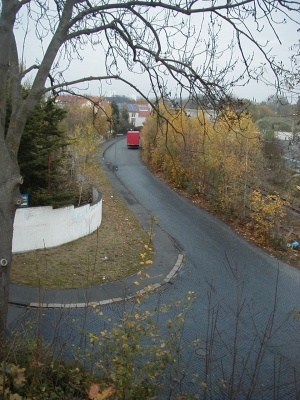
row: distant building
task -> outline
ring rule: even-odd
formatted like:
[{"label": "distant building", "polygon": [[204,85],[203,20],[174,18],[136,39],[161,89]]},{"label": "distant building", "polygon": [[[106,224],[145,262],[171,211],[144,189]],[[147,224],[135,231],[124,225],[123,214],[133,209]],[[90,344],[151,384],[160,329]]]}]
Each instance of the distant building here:
[{"label": "distant building", "polygon": [[85,97],[74,95],[60,95],[55,98],[55,102],[56,104],[68,107],[74,105],[80,106],[84,107],[84,106],[88,107],[97,106],[102,106],[106,101],[104,98],[98,97],[93,96]]},{"label": "distant building", "polygon": [[127,97],[134,100],[135,102],[137,99],[137,95],[135,94],[127,94]]},{"label": "distant building", "polygon": [[119,110],[121,110],[121,108],[125,106],[127,108],[129,115],[129,122],[132,126],[137,127],[139,127],[143,125],[147,118],[150,114],[151,108],[150,110],[150,105],[146,104],[133,104],[121,103],[117,103]]},{"label": "distant building", "polygon": [[275,131],[277,132],[274,132],[276,139],[282,140],[286,140],[293,141],[293,132]]},{"label": "distant building", "polygon": [[193,109],[185,108],[183,109],[185,113],[188,117],[194,118],[197,117],[198,113],[198,110],[197,109]]},{"label": "distant building", "polygon": [[166,101],[165,106],[172,110],[177,111],[181,110],[182,109],[186,116],[191,117],[189,118],[203,117],[203,116],[210,122],[215,122],[218,116],[218,112],[216,110],[210,109],[199,108],[197,105],[190,101],[185,102],[185,103],[180,105],[180,102],[174,103]]},{"label": "distant building", "polygon": [[80,96],[72,95],[60,95],[56,97],[55,98],[55,103],[59,105],[67,107],[76,105],[77,106],[82,106],[86,104],[87,102],[88,101],[84,98]]},{"label": "distant building", "polygon": [[[81,96],[71,95],[62,95],[56,97],[56,103],[65,106],[79,105],[83,107],[85,106],[92,107],[93,105],[103,107],[105,103],[110,103],[114,101],[117,105],[120,111],[123,106],[127,108],[129,115],[129,122],[131,126],[135,127],[139,127],[143,125],[150,114],[151,110],[150,104],[136,104],[133,99],[131,99],[128,97],[114,94],[112,97],[105,97],[107,98],[91,96],[87,98]],[[217,112],[214,110],[201,110],[194,107],[183,107],[184,112],[187,116],[192,118],[199,117],[204,114],[208,121],[213,122],[217,119]],[[174,110],[174,106],[170,104],[170,108]],[[111,91],[112,94],[116,92]]]}]

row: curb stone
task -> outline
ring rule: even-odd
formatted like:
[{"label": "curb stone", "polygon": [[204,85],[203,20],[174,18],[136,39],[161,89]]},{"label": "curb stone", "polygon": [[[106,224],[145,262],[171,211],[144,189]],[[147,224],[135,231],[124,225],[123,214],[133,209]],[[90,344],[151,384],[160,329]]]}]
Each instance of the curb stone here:
[{"label": "curb stone", "polygon": [[167,283],[169,283],[179,271],[182,265],[184,257],[182,254],[179,254],[176,262],[174,266],[165,279],[163,279],[161,283],[156,283],[149,288],[151,289],[143,289],[135,293],[135,294],[123,297],[111,298],[111,299],[93,302],[79,303],[71,303],[67,304],[59,303],[42,303],[32,302],[26,307],[33,308],[82,308],[91,307],[102,306],[114,303],[122,302],[136,297],[136,295],[141,294],[148,293],[154,291],[158,289]]}]

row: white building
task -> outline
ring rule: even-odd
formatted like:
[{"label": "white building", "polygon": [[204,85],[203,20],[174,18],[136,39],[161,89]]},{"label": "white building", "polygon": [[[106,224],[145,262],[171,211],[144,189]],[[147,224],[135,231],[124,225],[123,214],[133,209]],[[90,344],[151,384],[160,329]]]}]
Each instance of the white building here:
[{"label": "white building", "polygon": [[150,114],[150,105],[148,104],[136,104],[118,103],[118,108],[121,110],[122,107],[126,106],[127,109],[129,114],[129,122],[132,126],[137,127],[141,127],[146,120],[146,119]]}]

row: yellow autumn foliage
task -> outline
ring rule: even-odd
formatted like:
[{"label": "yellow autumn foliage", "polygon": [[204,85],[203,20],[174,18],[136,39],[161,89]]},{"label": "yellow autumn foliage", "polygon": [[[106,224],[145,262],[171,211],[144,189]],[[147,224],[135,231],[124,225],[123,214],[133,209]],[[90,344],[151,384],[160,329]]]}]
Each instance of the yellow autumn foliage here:
[{"label": "yellow autumn foliage", "polygon": [[147,121],[142,131],[143,149],[142,156],[146,164],[155,172],[163,172],[165,177],[176,187],[185,189],[192,194],[210,195],[218,208],[226,212],[234,213],[243,217],[249,201],[248,197],[249,187],[257,183],[263,163],[263,159],[260,142],[254,125],[247,114],[238,116],[232,111],[226,109],[216,121],[210,123],[203,112],[194,118],[187,117],[183,110],[168,110],[160,105],[159,113],[153,114]]},{"label": "yellow autumn foliage", "polygon": [[263,164],[263,158],[261,148],[261,144],[256,132],[256,128],[248,115],[237,116],[234,112],[227,110],[217,122],[214,126],[213,137],[211,137],[210,144],[207,150],[208,155],[207,160],[215,189],[215,194],[219,207],[224,211],[234,212],[241,216],[245,215],[245,209],[248,204],[248,198],[249,186],[254,186],[257,184],[259,175]]},{"label": "yellow autumn foliage", "polygon": [[281,199],[278,193],[275,193],[271,195],[263,196],[259,190],[255,190],[249,195],[250,201],[252,223],[256,237],[262,242],[267,242],[271,240],[276,240],[281,239],[280,234],[280,228],[283,221],[286,215],[286,208],[289,204]]}]

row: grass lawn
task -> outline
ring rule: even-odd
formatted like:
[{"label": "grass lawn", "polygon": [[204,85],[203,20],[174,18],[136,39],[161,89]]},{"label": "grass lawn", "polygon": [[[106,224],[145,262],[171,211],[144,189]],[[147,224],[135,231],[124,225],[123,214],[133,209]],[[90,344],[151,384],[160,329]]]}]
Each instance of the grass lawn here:
[{"label": "grass lawn", "polygon": [[[103,210],[102,223],[97,231],[83,238],[55,248],[39,250],[27,253],[15,254],[13,258],[11,276],[11,282],[15,283],[44,288],[72,288],[83,287],[111,281],[119,280],[140,270],[144,261],[152,260],[152,252],[144,248],[149,243],[149,237],[135,218],[115,193],[105,178],[103,172],[99,170],[98,186],[103,194]],[[147,253],[142,261],[141,254]]]}]

